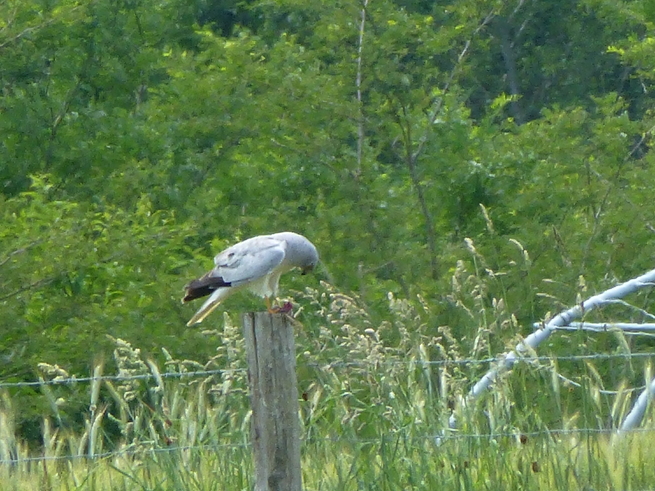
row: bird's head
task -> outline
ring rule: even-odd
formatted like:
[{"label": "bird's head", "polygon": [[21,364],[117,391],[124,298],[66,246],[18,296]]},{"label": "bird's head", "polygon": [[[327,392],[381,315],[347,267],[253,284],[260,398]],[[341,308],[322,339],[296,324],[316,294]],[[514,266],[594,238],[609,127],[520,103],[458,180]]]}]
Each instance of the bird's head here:
[{"label": "bird's head", "polygon": [[291,267],[298,267],[303,275],[313,271],[319,261],[319,256],[316,247],[307,239],[301,235],[291,232],[281,232],[283,233],[274,234],[273,237],[286,241],[287,253],[287,257],[289,258]]},{"label": "bird's head", "polygon": [[316,249],[308,240],[303,248],[303,252],[302,259],[300,266],[302,276],[303,275],[313,272],[319,262],[319,258],[318,253]]}]

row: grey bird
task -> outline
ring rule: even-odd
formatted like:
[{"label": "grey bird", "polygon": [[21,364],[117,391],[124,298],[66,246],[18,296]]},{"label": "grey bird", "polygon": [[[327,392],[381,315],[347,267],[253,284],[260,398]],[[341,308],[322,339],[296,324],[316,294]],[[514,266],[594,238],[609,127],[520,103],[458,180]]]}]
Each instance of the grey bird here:
[{"label": "grey bird", "polygon": [[317,249],[308,239],[301,235],[291,232],[281,232],[276,234],[256,236],[236,244],[218,254],[214,259],[215,267],[201,278],[191,281],[185,288],[186,292],[182,302],[186,302],[209,295],[209,297],[186,325],[190,326],[202,322],[222,301],[238,291],[246,289],[255,294],[265,298],[269,312],[280,312],[283,308],[271,306],[271,299],[276,298],[280,276],[294,268],[300,268],[303,275],[313,270],[319,261]]}]

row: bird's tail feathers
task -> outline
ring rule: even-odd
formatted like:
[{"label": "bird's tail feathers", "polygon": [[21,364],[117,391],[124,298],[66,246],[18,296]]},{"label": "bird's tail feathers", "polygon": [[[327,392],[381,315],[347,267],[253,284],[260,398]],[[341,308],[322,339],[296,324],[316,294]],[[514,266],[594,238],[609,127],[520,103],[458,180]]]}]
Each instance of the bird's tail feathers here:
[{"label": "bird's tail feathers", "polygon": [[228,289],[224,288],[219,288],[211,295],[194,315],[187,323],[186,326],[189,327],[202,322],[206,317],[218,307],[222,299],[224,292]]}]

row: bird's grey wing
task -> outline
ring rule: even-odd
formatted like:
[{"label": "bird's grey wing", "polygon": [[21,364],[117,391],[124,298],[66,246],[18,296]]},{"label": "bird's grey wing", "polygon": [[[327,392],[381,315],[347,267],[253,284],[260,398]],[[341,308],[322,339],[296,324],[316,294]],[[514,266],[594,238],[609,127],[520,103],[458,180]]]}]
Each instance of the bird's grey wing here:
[{"label": "bird's grey wing", "polygon": [[215,267],[210,275],[222,278],[225,283],[231,286],[238,286],[262,277],[268,274],[281,264],[285,257],[285,243],[269,236],[260,236],[246,240],[227,249],[215,257]]}]

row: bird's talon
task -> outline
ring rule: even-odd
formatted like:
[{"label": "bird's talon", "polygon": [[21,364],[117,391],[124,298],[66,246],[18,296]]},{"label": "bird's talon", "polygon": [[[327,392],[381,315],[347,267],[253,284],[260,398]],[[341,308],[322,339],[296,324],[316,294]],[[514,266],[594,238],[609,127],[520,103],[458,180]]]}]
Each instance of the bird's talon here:
[{"label": "bird's talon", "polygon": [[278,312],[287,314],[293,311],[293,305],[291,302],[287,301],[285,304],[280,307],[279,308]]},{"label": "bird's talon", "polygon": [[267,308],[268,312],[271,314],[280,314],[278,313],[287,314],[293,311],[293,305],[292,303],[287,301],[281,306],[272,306]]}]

